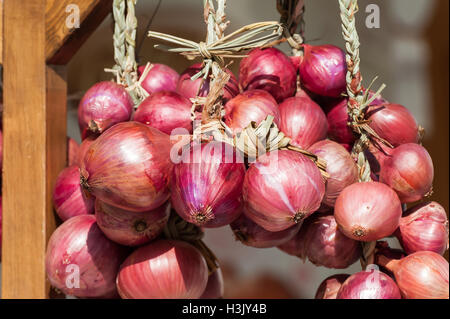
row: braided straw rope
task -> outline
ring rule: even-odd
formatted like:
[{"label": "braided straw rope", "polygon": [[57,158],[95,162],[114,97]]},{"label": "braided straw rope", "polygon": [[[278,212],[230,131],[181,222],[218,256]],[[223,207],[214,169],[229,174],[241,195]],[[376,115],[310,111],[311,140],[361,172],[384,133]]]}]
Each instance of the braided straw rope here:
[{"label": "braided straw rope", "polygon": [[304,43],[304,34],[305,24],[304,19],[305,7],[304,0],[277,0],[277,9],[281,16],[280,21],[285,27],[284,30],[285,36],[287,41],[292,48],[292,52],[294,56],[302,56],[303,54],[302,44]]}]

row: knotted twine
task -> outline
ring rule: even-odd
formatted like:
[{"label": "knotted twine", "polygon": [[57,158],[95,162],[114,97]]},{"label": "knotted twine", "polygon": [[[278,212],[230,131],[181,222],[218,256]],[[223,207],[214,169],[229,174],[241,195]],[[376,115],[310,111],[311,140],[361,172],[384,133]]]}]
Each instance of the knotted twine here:
[{"label": "knotted twine", "polygon": [[284,26],[284,32],[286,40],[292,49],[292,54],[295,56],[303,56],[304,31],[305,27],[304,16],[305,11],[305,7],[304,0],[277,0],[277,9],[281,16],[280,21]]}]

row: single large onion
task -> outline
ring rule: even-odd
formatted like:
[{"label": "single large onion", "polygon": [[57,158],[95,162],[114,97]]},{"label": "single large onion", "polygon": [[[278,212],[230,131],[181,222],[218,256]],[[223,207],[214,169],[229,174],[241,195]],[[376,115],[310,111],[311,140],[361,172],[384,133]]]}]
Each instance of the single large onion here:
[{"label": "single large onion", "polygon": [[119,244],[127,246],[136,246],[144,244],[154,239],[161,234],[169,218],[170,210],[168,203],[154,210],[146,212],[133,212],[114,207],[102,202],[97,199],[95,203],[95,213],[98,225],[105,235],[111,240]]},{"label": "single large onion", "polygon": [[334,214],[341,231],[349,237],[356,240],[368,242],[377,240],[392,235],[399,225],[400,219],[402,215],[402,210],[400,201],[394,191],[384,184],[377,182],[366,182],[352,184],[344,189],[336,200]]},{"label": "single large onion", "polygon": [[107,129],[117,123],[130,120],[133,108],[133,102],[130,96],[123,86],[110,81],[104,81],[96,84],[89,89],[85,94],[79,104],[78,111],[78,120],[80,129],[83,139],[92,133],[102,133]]},{"label": "single large onion", "polygon": [[81,170],[82,185],[91,193],[102,201],[111,205],[131,211],[149,211],[162,205],[169,197],[169,184],[173,166],[170,156],[170,147],[169,136],[156,129],[137,122],[126,122],[117,124],[99,137],[93,142],[86,154],[82,163]]},{"label": "single large onion", "polygon": [[80,184],[80,170],[78,166],[74,165],[61,170],[56,180],[53,191],[53,202],[56,212],[60,218],[64,221],[75,216],[89,214],[94,214],[94,206],[95,198],[91,195],[85,193]]},{"label": "single large onion", "polygon": [[107,239],[96,224],[96,219],[94,215],[81,215],[70,219],[57,228],[50,238],[47,248],[45,262],[47,275],[51,285],[57,288],[66,294],[81,297],[102,297],[106,295],[114,294],[116,287],[115,282],[120,265],[125,258],[129,250]]},{"label": "single large onion", "polygon": [[366,118],[370,121],[369,125],[379,136],[387,141],[394,146],[398,146],[407,143],[417,143],[419,138],[418,125],[415,119],[408,109],[401,105],[388,103],[378,106],[372,106],[368,108],[368,112],[366,114]]},{"label": "single large onion", "polygon": [[291,138],[291,144],[299,147],[305,149],[309,148],[313,144],[327,137],[328,124],[326,116],[318,104],[317,104],[306,94],[285,99],[279,106],[280,118],[280,124],[279,129],[286,135]]},{"label": "single large onion", "polygon": [[282,231],[272,232],[266,230],[255,223],[244,215],[242,215],[230,225],[233,232],[237,240],[241,241],[244,245],[257,248],[266,248],[275,247],[283,244],[290,240],[299,232],[302,223],[300,223]]},{"label": "single large onion", "polygon": [[316,292],[315,299],[336,299],[337,295],[338,292],[342,285],[345,281],[350,275],[346,274],[337,274],[331,276],[327,278],[321,283]]},{"label": "single large onion", "polygon": [[304,56],[299,68],[302,85],[310,91],[323,96],[334,97],[339,97],[345,91],[346,85],[346,76],[347,68],[344,51],[336,46],[330,45],[313,46],[304,44]]},{"label": "single large onion", "polygon": [[380,181],[386,184],[395,190],[402,203],[408,203],[420,200],[430,192],[432,188],[432,184],[434,176],[434,169],[431,157],[425,148],[420,145],[412,143],[404,144],[397,147],[392,151],[390,156],[385,160],[381,168],[380,175]]},{"label": "single large onion", "polygon": [[297,72],[291,60],[281,51],[275,48],[271,48],[261,49],[257,48],[250,51],[246,57],[241,61],[239,71],[239,82],[241,87],[245,90],[261,89],[270,93],[278,102],[282,102],[285,98],[293,96],[295,92]]},{"label": "single large onion", "polygon": [[344,147],[337,143],[329,140],[324,140],[316,143],[309,148],[309,151],[313,153],[325,161],[327,165],[326,172],[330,175],[328,179],[327,177],[325,195],[323,201],[324,204],[330,207],[334,207],[337,198],[344,188],[354,183],[358,182],[358,178],[359,176],[357,167],[349,152]]},{"label": "single large onion", "polygon": [[305,238],[305,249],[306,255],[311,262],[317,266],[323,266],[328,268],[343,269],[348,267],[357,261],[361,255],[361,246],[359,242],[349,238],[340,231],[333,215],[315,215],[311,217],[315,220],[307,226]]},{"label": "single large onion", "polygon": [[222,273],[221,268],[217,268],[214,272],[210,274],[208,278],[208,282],[204,292],[203,293],[200,297],[199,299],[219,299],[223,298],[224,292],[224,282]]},{"label": "single large onion", "polygon": [[402,299],[402,297],[399,288],[393,279],[381,271],[374,269],[362,271],[352,275],[348,278],[345,281],[342,285],[337,294],[337,299]]},{"label": "single large onion", "polygon": [[208,277],[208,269],[205,260],[199,251],[193,246],[186,242],[170,240],[158,240],[134,251],[125,261],[122,265],[117,278],[117,286],[120,296],[124,299],[198,299],[203,293],[207,285]]},{"label": "single large onion", "polygon": [[[177,92],[186,98],[190,99],[198,96],[203,97],[207,96],[209,92],[210,88],[210,80],[209,76],[205,81],[202,77],[192,81],[191,77],[195,75],[202,70],[202,63],[198,63],[191,66],[184,71],[181,75],[177,85]],[[230,76],[229,82],[225,85],[223,93],[223,98],[227,101],[239,94],[239,85],[237,80],[233,73],[230,70],[226,69],[225,70]]]},{"label": "single large onion", "polygon": [[402,246],[407,254],[411,254],[418,251],[433,251],[439,254],[443,255],[449,246],[449,232],[447,215],[444,208],[439,204],[435,202],[430,202],[421,204],[407,210],[404,217],[400,219],[400,224],[396,234]]},{"label": "single large onion", "polygon": [[246,174],[244,184],[243,191],[246,208],[244,214],[260,226],[269,231],[275,232],[287,229],[302,221],[318,209],[325,193],[325,185],[319,170],[312,160],[300,153],[288,150],[283,150],[267,153],[259,157],[257,161],[251,165]]},{"label": "single large onion", "polygon": [[210,143],[196,144],[191,146],[190,150],[183,155],[181,162],[175,165],[171,190],[171,201],[174,208],[181,217],[191,223],[204,227],[220,227],[229,224],[242,213],[242,186],[245,174],[245,168],[243,161],[229,144],[217,142]]},{"label": "single large onion", "polygon": [[[162,91],[170,91],[175,92],[180,75],[174,70],[170,67],[166,65],[162,64],[155,64],[157,63],[151,65],[150,69],[147,74],[145,78],[141,83],[142,88],[147,91],[150,95]],[[145,70],[145,65],[143,65],[138,67],[138,71],[140,78]]]},{"label": "single large onion", "polygon": [[175,92],[169,92],[165,91],[161,92],[155,93],[148,97],[141,103],[133,116],[133,120],[150,126],[158,129],[162,132],[170,135],[175,128],[182,128],[192,133],[192,128],[191,111],[192,103],[186,98]]},{"label": "single large onion", "polygon": [[[74,139],[67,137],[67,154],[68,166],[74,165],[78,165],[79,155],[79,151],[80,147],[79,145]],[[0,137],[1,139],[1,134]]]},{"label": "single large onion", "polygon": [[238,95],[226,103],[225,108],[225,122],[232,130],[234,134],[240,132],[249,125],[252,121],[258,124],[269,115],[274,116],[274,123],[278,126],[280,122],[279,119],[279,114],[278,105],[274,98],[270,94],[263,90],[249,90]]},{"label": "single large onion", "polygon": [[449,263],[445,258],[434,252],[422,251],[407,256],[399,260],[394,259],[390,260],[382,256],[378,259],[381,265],[387,268],[394,273],[396,281],[404,298],[409,299],[449,299]]}]

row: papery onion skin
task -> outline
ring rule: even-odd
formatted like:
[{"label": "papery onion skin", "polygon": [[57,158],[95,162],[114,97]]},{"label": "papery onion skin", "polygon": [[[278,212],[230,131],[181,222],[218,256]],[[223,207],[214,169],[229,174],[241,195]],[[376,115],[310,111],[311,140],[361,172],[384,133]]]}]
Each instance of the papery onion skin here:
[{"label": "papery onion skin", "polygon": [[[107,239],[96,224],[96,220],[94,215],[81,215],[69,219],[57,228],[50,238],[47,248],[45,262],[47,275],[51,285],[57,288],[66,294],[81,297],[100,297],[114,293],[116,289],[115,281],[120,265],[128,253],[127,249]],[[76,287],[77,281],[75,277],[79,273],[79,288]]]},{"label": "papery onion skin", "polygon": [[396,191],[402,203],[410,203],[420,200],[424,197],[431,191],[434,175],[434,170],[432,158],[423,146],[413,143],[403,144],[397,147],[392,151],[390,156],[384,161],[380,171],[380,181],[386,184]]},{"label": "papery onion skin", "polygon": [[300,153],[288,150],[282,150],[263,154],[247,171],[244,183],[243,191],[245,206],[244,214],[264,229],[274,232],[284,230],[304,220],[319,208],[325,192],[325,185],[319,170],[312,160]]},{"label": "papery onion skin", "polygon": [[91,195],[85,193],[80,184],[80,170],[78,166],[74,165],[66,168],[61,171],[58,176],[55,183],[52,196],[54,207],[58,216],[64,221],[78,215],[93,214],[94,212],[94,206],[95,198]]},{"label": "papery onion skin", "polygon": [[318,142],[311,146],[308,150],[313,153],[326,162],[327,167],[326,171],[330,175],[326,182],[326,186],[325,195],[323,199],[324,204],[330,207],[334,207],[337,198],[344,188],[354,183],[358,182],[359,173],[356,164],[348,151],[344,147],[337,143],[329,140],[324,140]]},{"label": "papery onion skin", "polygon": [[97,224],[105,235],[111,240],[119,244],[127,246],[136,246],[144,244],[158,237],[162,232],[169,218],[170,210],[167,204],[147,212],[133,212],[114,207],[102,202],[97,199],[95,203],[95,215],[97,219]]},{"label": "papery onion skin", "polygon": [[309,148],[311,145],[327,137],[328,125],[326,116],[318,104],[317,104],[305,94],[302,96],[298,96],[287,98],[279,105],[280,121],[279,129],[287,136],[291,139],[291,144],[299,147],[305,149]]},{"label": "papery onion skin", "polygon": [[406,299],[449,299],[449,263],[444,257],[434,252],[424,251],[420,251],[407,256],[399,260],[390,260],[386,258],[381,258],[380,263],[394,273],[396,281],[401,291],[402,295]]},{"label": "papery onion skin", "polygon": [[137,110],[133,116],[133,120],[155,128],[166,134],[170,135],[175,128],[182,128],[192,133],[192,128],[191,111],[192,103],[186,98],[175,92],[170,92],[165,91],[152,94],[143,101],[142,101]]},{"label": "papery onion skin", "polygon": [[378,266],[380,266],[381,271],[382,271],[387,274],[393,278],[394,278],[394,276],[392,272],[384,266],[380,265],[379,260],[384,258],[393,259],[400,259],[406,256],[406,253],[401,249],[394,249],[390,247],[387,241],[378,241],[377,240],[376,245],[374,252],[374,264]]},{"label": "papery onion skin", "polygon": [[245,174],[245,167],[242,159],[229,144],[218,142],[193,144],[188,152],[183,155],[180,163],[176,164],[174,168],[171,189],[171,202],[178,215],[187,221],[202,227],[221,227],[229,224],[237,218],[242,212],[242,186]]},{"label": "papery onion skin", "polygon": [[332,97],[339,97],[345,91],[346,85],[346,77],[347,67],[345,57],[345,52],[341,49],[332,45],[327,45],[313,46],[304,44],[304,56],[299,68],[302,85],[310,91],[323,96]]},{"label": "papery onion skin", "polygon": [[402,213],[401,203],[396,194],[393,190],[384,184],[377,182],[366,182],[362,183],[355,183],[345,188],[338,197],[335,206],[334,215],[341,231],[347,236],[355,240],[367,242],[374,241],[392,235],[397,228],[399,224]]},{"label": "papery onion skin", "polygon": [[392,279],[387,275],[380,271],[375,269],[362,271],[352,275],[348,278],[345,281],[342,285],[337,294],[336,299],[402,299],[402,297],[399,288],[393,279]]},{"label": "papery onion skin", "polygon": [[222,268],[217,268],[213,273],[208,276],[208,282],[204,292],[203,293],[200,297],[199,299],[222,299],[224,294],[224,284],[223,275],[221,269]]},{"label": "papery onion skin", "polygon": [[225,122],[229,128],[231,128],[234,134],[241,132],[245,128],[253,121],[258,124],[270,114],[274,117],[274,123],[278,126],[280,122],[280,117],[277,103],[273,97],[270,94],[263,90],[248,90],[238,95],[226,103],[225,108]]},{"label": "papery onion skin", "polygon": [[285,230],[277,232],[270,232],[261,227],[248,218],[242,215],[230,225],[233,232],[237,240],[241,241],[244,245],[257,248],[269,248],[278,246],[283,244],[290,240],[297,234],[301,227],[301,223],[293,226]]},{"label": "papery onion skin", "polygon": [[200,297],[206,288],[208,279],[208,269],[204,258],[196,248],[186,242],[170,240],[157,240],[139,248],[132,253],[125,261],[122,265],[117,278],[117,286],[120,296],[124,299],[196,299]]},{"label": "papery onion skin", "polygon": [[[156,63],[151,65],[151,67],[147,74],[145,78],[141,83],[142,88],[146,91],[151,95],[158,92],[163,91],[168,91],[175,92],[177,87],[180,76],[175,70],[168,66],[164,64],[158,64]],[[138,73],[140,77],[141,77],[145,69],[145,65],[143,65],[138,67]]]},{"label": "papery onion skin", "polygon": [[340,269],[344,269],[355,263],[361,257],[361,246],[359,242],[349,238],[340,231],[333,215],[329,215],[323,216],[319,215],[315,215],[309,218],[315,219],[307,226],[306,233],[306,238],[305,249],[308,259],[317,266],[323,266],[329,268]]},{"label": "papery onion skin", "polygon": [[[208,95],[210,88],[210,80],[209,76],[202,84],[203,79],[201,77],[193,81],[192,82],[191,77],[195,75],[202,70],[202,63],[197,63],[187,68],[181,75],[177,85],[177,92],[186,98],[189,99],[197,97],[197,92],[199,97],[204,97]],[[226,69],[225,70],[230,76],[229,82],[225,85],[223,93],[224,93],[223,97],[225,101],[227,101],[239,94],[239,85],[237,80],[233,73],[230,70]]]},{"label": "papery onion skin", "polygon": [[420,251],[432,251],[437,253],[443,255],[449,246],[449,232],[447,215],[444,208],[436,202],[427,202],[411,208],[405,212],[405,216],[401,218],[399,227],[396,233],[398,239],[406,253],[409,254]]},{"label": "papery onion skin", "polygon": [[341,99],[340,101],[336,100],[329,108],[327,112],[328,128],[328,134],[329,138],[339,143],[344,144],[352,145],[356,140],[356,138],[351,127],[347,124],[350,120],[347,111],[348,99]]},{"label": "papery onion skin", "polygon": [[366,157],[369,162],[372,173],[376,176],[378,181],[382,165],[387,158],[391,156],[393,149],[381,143],[370,142],[368,148],[364,152]]},{"label": "papery onion skin", "polygon": [[297,70],[289,58],[281,51],[275,48],[271,48],[261,49],[257,48],[250,51],[245,58],[241,61],[239,69],[239,85],[245,90],[261,89],[268,92],[279,102],[283,101],[285,98],[293,96],[295,92],[296,84]]},{"label": "papery onion skin", "polygon": [[78,111],[78,120],[81,133],[83,139],[93,133],[102,133],[110,127],[120,122],[124,122],[129,120],[131,116],[133,108],[133,102],[130,96],[123,86],[110,81],[104,81],[96,84],[89,89],[85,94],[79,104]]},{"label": "papery onion skin", "polygon": [[405,107],[399,104],[386,103],[382,105],[369,107],[365,118],[369,120],[369,126],[382,138],[386,140],[395,147],[407,143],[417,143],[419,140],[419,134],[418,125],[415,119],[409,110]]},{"label": "papery onion skin", "polygon": [[347,274],[337,274],[331,276],[327,278],[321,283],[316,292],[315,299],[336,299],[338,291],[347,278],[351,276]]},{"label": "papery onion skin", "polygon": [[77,164],[80,168],[82,163],[82,162],[88,150],[97,137],[98,136],[92,135],[90,135],[84,139],[80,145],[78,156]]},{"label": "papery onion skin", "polygon": [[156,129],[137,122],[127,122],[117,124],[99,137],[92,143],[83,160],[81,168],[81,175],[82,183],[89,192],[104,202],[117,207],[132,211],[146,211],[154,209],[162,205],[170,197],[169,186],[173,166],[170,156],[170,147],[169,136]]},{"label": "papery onion skin", "polygon": [[[68,166],[74,165],[78,165],[79,161],[79,151],[80,147],[78,143],[73,139],[68,137],[67,140],[67,152]],[[1,134],[0,137],[1,139]]]}]

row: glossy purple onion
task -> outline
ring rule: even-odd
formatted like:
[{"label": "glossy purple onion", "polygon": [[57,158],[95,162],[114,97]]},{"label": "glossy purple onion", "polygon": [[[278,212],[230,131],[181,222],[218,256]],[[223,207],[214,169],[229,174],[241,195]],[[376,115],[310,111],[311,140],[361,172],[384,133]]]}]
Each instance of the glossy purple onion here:
[{"label": "glossy purple onion", "polygon": [[355,142],[356,138],[351,127],[348,125],[349,117],[347,111],[347,99],[342,99],[340,100],[336,100],[335,104],[330,105],[327,113],[328,127],[328,134],[329,138],[339,143],[351,145]]},{"label": "glossy purple onion", "polygon": [[[147,74],[145,78],[141,83],[142,88],[147,91],[150,95],[162,91],[170,91],[175,92],[176,90],[178,81],[180,76],[177,72],[167,65],[154,63],[151,67]],[[143,65],[138,67],[138,73],[140,77],[141,77],[145,69],[145,65]]]},{"label": "glossy purple onion", "polygon": [[327,278],[321,283],[316,292],[315,299],[336,299],[337,295],[338,292],[342,285],[345,281],[350,275],[346,274],[336,274],[338,275],[333,275]]}]

